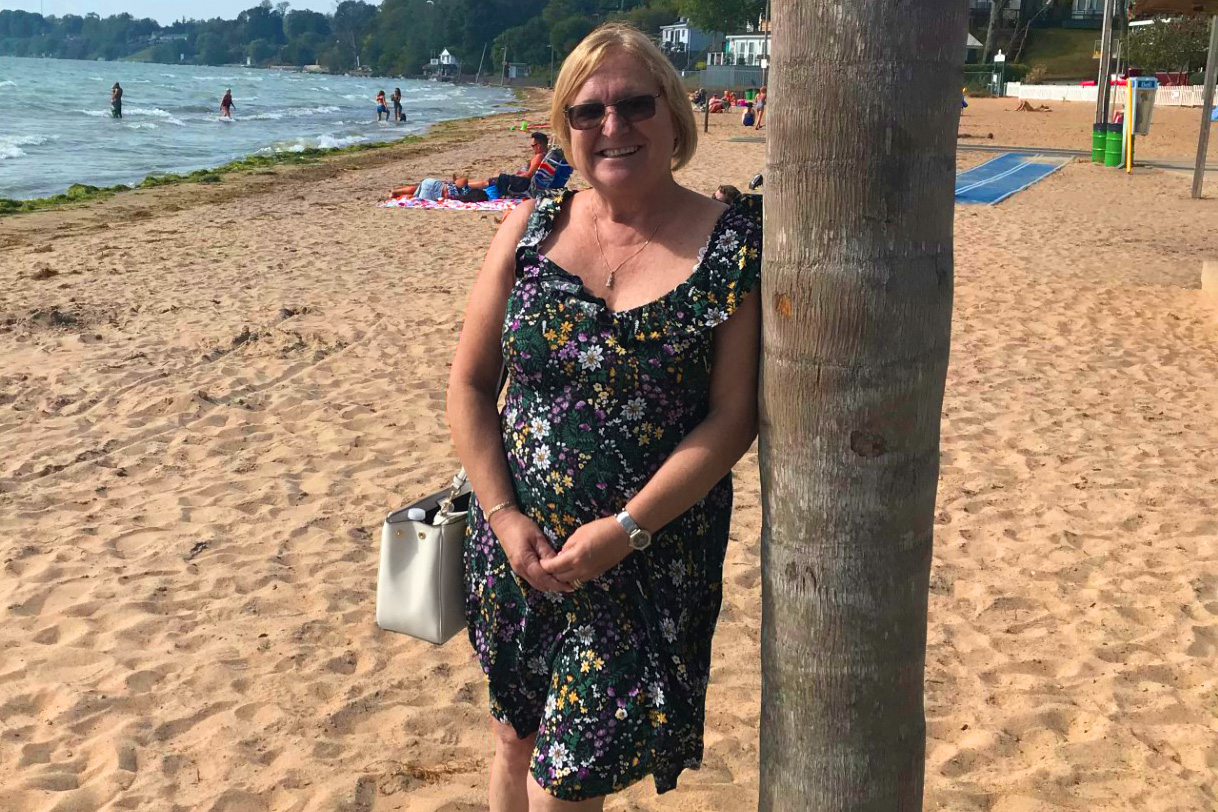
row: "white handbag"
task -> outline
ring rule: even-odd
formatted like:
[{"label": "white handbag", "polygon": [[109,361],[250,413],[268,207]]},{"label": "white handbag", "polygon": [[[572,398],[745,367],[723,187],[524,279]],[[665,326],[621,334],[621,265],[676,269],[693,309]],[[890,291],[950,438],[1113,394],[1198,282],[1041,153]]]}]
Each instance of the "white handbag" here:
[{"label": "white handbag", "polygon": [[[438,492],[389,514],[383,522],[378,580],[376,622],[380,628],[441,645],[465,628],[464,543],[471,493],[464,467],[453,478],[448,490]],[[498,392],[503,393],[508,377],[506,365],[500,369]]]},{"label": "white handbag", "polygon": [[[471,497],[465,470],[461,469],[448,488],[389,514],[383,523],[378,581],[376,621],[381,629],[401,633],[436,644],[443,644],[465,627],[465,593],[463,573],[463,555],[466,520]],[[409,518],[413,509],[418,509],[424,518],[415,521]]]}]

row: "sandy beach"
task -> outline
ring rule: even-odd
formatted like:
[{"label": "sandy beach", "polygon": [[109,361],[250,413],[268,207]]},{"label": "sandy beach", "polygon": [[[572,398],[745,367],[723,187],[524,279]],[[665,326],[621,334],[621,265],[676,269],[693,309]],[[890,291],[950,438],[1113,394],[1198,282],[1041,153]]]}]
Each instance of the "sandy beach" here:
[{"label": "sandy beach", "polygon": [[[430,140],[291,169],[121,195],[87,207],[0,219],[0,811],[174,810],[207,812],[482,811],[490,753],[485,681],[462,635],[441,648],[380,631],[373,622],[380,521],[386,512],[443,485],[455,469],[444,413],[444,387],[466,297],[496,223],[492,213],[377,209],[390,185],[457,172],[481,177],[524,163],[529,137],[494,119],[441,126]],[[1191,201],[1187,174],[1139,168],[1131,175],[1079,161],[996,207],[956,208],[956,313],[945,411],[927,668],[927,809],[966,812],[1197,812],[1218,808],[1218,306],[1198,289],[1202,258],[1218,258],[1218,177],[1210,173],[1207,199]],[[737,466],[737,502],[709,695],[705,766],[660,798],[647,780],[609,802],[615,812],[739,812],[756,808],[760,674],[759,487],[755,452]],[[969,142],[1088,149],[1091,106],[1049,103],[1051,113],[1013,113],[1017,100],[974,100],[960,125]],[[681,181],[708,194],[721,182],[743,186],[763,166],[765,144],[728,141],[746,134],[735,116],[719,116]],[[1162,108],[1139,155],[1192,162],[1199,111]],[[962,168],[989,157],[962,151]]]}]

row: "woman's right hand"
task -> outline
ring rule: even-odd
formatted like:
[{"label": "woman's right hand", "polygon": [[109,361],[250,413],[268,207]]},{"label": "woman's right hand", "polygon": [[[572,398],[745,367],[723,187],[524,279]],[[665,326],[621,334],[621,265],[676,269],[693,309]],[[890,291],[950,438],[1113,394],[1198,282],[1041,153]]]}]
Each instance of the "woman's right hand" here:
[{"label": "woman's right hand", "polygon": [[536,523],[513,506],[499,511],[491,522],[491,527],[504,551],[513,572],[526,581],[536,590],[548,592],[573,592],[573,587],[549,574],[541,567],[541,561],[556,556],[555,551]]}]

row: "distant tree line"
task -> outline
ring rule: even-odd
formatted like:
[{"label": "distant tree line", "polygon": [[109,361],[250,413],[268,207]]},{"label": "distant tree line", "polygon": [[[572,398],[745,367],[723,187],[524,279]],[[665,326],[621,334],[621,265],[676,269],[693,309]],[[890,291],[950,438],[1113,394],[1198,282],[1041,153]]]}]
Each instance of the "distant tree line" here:
[{"label": "distant tree line", "polygon": [[383,0],[379,6],[357,0],[341,1],[332,14],[290,9],[290,3],[266,1],[239,14],[236,19],[182,20],[166,26],[125,13],[103,18],[96,14],[51,16],[16,10],[0,10],[0,55],[95,60],[128,59],[161,63],[286,65],[295,66],[319,64],[331,72],[346,72],[362,66],[380,75],[415,75],[445,47],[471,72],[486,53],[484,72],[492,73],[503,59],[540,66],[562,58],[588,33],[603,21],[621,19],[652,35],[684,15],[702,29],[730,33],[759,18],[765,0]]}]

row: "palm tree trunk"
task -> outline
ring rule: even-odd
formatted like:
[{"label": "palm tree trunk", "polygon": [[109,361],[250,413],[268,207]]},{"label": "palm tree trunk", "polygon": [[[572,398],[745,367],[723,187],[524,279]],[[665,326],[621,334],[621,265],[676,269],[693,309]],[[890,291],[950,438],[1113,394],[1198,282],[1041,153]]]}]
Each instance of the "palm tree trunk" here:
[{"label": "palm tree trunk", "polygon": [[886,0],[774,0],[774,60],[766,183],[760,462],[763,492],[761,812],[912,812],[921,808],[924,752],[923,673],[941,406],[949,351],[953,274],[953,191],[967,4],[954,0],[899,4]]}]

